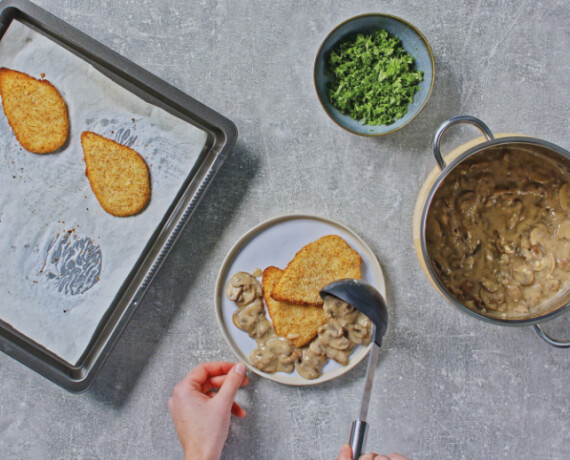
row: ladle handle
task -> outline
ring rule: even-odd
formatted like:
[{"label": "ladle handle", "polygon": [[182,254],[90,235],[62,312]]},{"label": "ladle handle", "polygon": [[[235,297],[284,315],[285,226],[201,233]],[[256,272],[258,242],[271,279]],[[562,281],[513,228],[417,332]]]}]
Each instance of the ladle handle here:
[{"label": "ladle handle", "polygon": [[368,424],[363,420],[357,419],[359,420],[354,420],[352,424],[349,443],[351,447],[352,451],[352,459],[358,459],[364,450],[365,448],[367,432],[368,428]]},{"label": "ladle handle", "polygon": [[466,115],[461,115],[453,117],[442,124],[438,129],[433,140],[433,152],[437,162],[441,169],[443,170],[447,165],[441,153],[440,144],[441,144],[441,140],[445,132],[452,126],[463,123],[470,124],[478,128],[489,141],[494,139],[493,134],[486,124],[480,120],[474,117]]},{"label": "ladle handle", "polygon": [[535,324],[537,325],[534,325],[534,329],[538,336],[552,346],[559,348],[570,348],[570,341],[567,341],[557,340],[551,337],[544,332],[542,328],[539,324]]}]

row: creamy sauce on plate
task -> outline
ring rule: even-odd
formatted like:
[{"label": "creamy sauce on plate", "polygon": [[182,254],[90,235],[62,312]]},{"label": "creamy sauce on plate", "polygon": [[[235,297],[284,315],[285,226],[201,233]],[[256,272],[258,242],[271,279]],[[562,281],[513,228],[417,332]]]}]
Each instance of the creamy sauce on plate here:
[{"label": "creamy sauce on plate", "polygon": [[[329,320],[319,328],[318,334],[307,346],[300,348],[294,347],[287,338],[278,336],[274,331],[272,323],[266,318],[261,285],[255,277],[245,272],[238,272],[229,281],[226,287],[226,297],[235,302],[237,308],[232,317],[234,324],[257,342],[257,346],[250,354],[249,359],[252,365],[261,371],[269,373],[280,372],[290,373],[296,370],[303,378],[314,379],[320,376],[323,368],[329,358],[343,365],[347,365],[355,345],[370,343],[373,327],[372,323],[368,317],[350,305],[334,297],[330,296],[325,299],[323,308]],[[296,338],[290,335],[290,339]]]}]

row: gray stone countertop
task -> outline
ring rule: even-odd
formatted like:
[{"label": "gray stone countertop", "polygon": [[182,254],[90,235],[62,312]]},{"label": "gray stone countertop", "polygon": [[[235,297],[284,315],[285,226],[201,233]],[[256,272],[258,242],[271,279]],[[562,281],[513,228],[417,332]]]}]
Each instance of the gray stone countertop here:
[{"label": "gray stone countertop", "polygon": [[[316,214],[344,222],[365,240],[380,259],[386,278],[391,322],[376,373],[370,410],[368,448],[378,452],[400,452],[414,459],[570,459],[570,351],[548,347],[529,327],[513,328],[487,324],[459,312],[438,295],[419,266],[412,239],[412,216],[420,186],[435,165],[430,146],[435,131],[444,120],[463,113],[482,118],[494,132],[525,133],[570,149],[570,4],[566,1],[472,1],[463,0],[311,2],[265,1],[130,0],[126,1],[38,0],[40,6],[236,122],[240,138],[89,391],[79,395],[68,393],[5,354],[0,354],[0,459],[177,459],[182,454],[166,405],[175,384],[199,361],[235,359],[216,323],[212,298],[217,273],[228,250],[251,227],[269,218],[290,213]],[[334,26],[357,14],[380,11],[402,17],[420,28],[432,45],[437,68],[436,85],[427,107],[411,125],[384,138],[362,138],[341,130],[324,113],[316,97],[312,79],[313,61],[320,43]],[[245,420],[233,420],[223,459],[333,459],[348,437],[351,421],[357,416],[364,380],[365,362],[346,375],[315,387],[288,387],[251,375],[251,384],[239,392],[236,400],[249,411]],[[451,130],[443,145],[446,152],[478,134],[472,127]],[[570,339],[570,314],[544,325],[549,332]]]}]

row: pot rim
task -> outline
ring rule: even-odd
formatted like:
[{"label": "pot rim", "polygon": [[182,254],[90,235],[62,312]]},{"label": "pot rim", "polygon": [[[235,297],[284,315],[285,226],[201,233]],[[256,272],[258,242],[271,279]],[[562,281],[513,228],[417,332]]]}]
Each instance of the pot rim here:
[{"label": "pot rim", "polygon": [[468,149],[444,167],[430,189],[423,207],[420,223],[420,229],[421,249],[425,264],[431,278],[442,295],[455,307],[461,311],[486,322],[499,325],[518,326],[528,326],[552,319],[562,314],[570,308],[569,302],[554,310],[539,316],[527,318],[518,318],[512,319],[496,317],[491,317],[471,309],[460,302],[453,296],[449,292],[440,280],[433,268],[427,249],[426,235],[427,217],[435,194],[448,175],[461,163],[468,158],[490,147],[518,144],[533,145],[549,149],[565,157],[570,160],[570,152],[553,143],[537,138],[521,136],[508,136],[485,141]]}]

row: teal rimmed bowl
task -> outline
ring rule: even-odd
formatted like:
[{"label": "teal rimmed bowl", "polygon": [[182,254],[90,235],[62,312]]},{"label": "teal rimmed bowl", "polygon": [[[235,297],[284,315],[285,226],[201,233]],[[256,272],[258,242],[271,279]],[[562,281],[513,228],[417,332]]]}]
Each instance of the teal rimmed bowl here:
[{"label": "teal rimmed bowl", "polygon": [[[422,33],[414,26],[402,19],[395,16],[378,13],[371,13],[357,16],[347,20],[336,27],[325,39],[318,51],[314,67],[314,83],[318,97],[325,111],[335,123],[352,133],[364,136],[380,136],[392,133],[400,129],[412,121],[424,107],[430,96],[435,82],[435,62],[431,47]],[[407,113],[401,118],[389,125],[368,125],[343,114],[330,103],[327,94],[328,85],[334,78],[328,70],[326,64],[331,49],[348,36],[360,33],[368,34],[379,29],[385,29],[390,33],[398,37],[406,51],[415,58],[416,69],[424,72],[424,78],[420,85],[420,89],[415,95],[413,101],[408,107]]]}]

